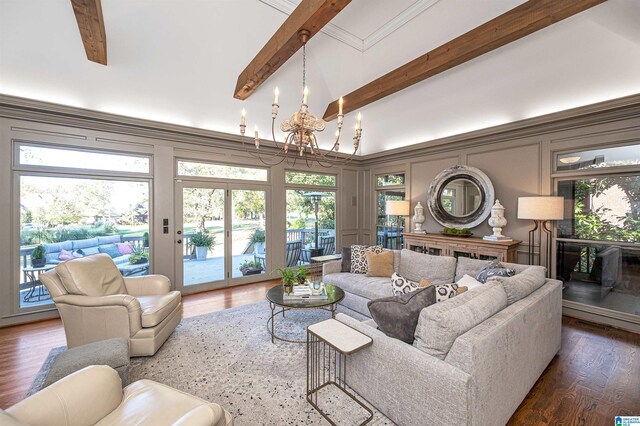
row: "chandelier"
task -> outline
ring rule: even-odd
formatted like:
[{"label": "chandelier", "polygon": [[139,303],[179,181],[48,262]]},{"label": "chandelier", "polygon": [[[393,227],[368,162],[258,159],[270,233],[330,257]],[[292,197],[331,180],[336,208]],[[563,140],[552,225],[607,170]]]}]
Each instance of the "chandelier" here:
[{"label": "chandelier", "polygon": [[253,145],[245,143],[246,119],[246,113],[243,108],[240,125],[243,148],[266,165],[272,166],[285,162],[289,165],[295,165],[296,161],[304,161],[309,168],[316,164],[324,167],[330,167],[347,163],[351,161],[359,148],[362,133],[361,120],[361,113],[357,116],[353,141],[353,152],[349,155],[340,155],[339,151],[344,119],[343,108],[343,98],[339,98],[339,110],[337,118],[337,129],[331,150],[320,150],[316,136],[316,132],[323,132],[326,127],[326,122],[322,119],[317,117],[310,112],[307,105],[309,92],[306,83],[306,44],[309,38],[309,30],[300,30],[298,35],[303,45],[302,89],[302,102],[299,109],[289,118],[282,121],[280,125],[280,130],[285,133],[284,142],[277,142],[275,135],[275,123],[279,110],[279,89],[275,88],[271,112],[272,119],[271,130],[272,147],[277,151],[269,153],[260,150],[261,144],[257,125],[254,130],[254,141]]}]

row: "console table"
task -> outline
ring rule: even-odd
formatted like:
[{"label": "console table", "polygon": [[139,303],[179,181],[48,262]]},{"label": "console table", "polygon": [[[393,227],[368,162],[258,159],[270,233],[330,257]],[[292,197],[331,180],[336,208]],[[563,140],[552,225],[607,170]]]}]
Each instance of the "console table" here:
[{"label": "console table", "polygon": [[488,260],[497,259],[502,262],[517,263],[517,248],[521,241],[519,240],[496,242],[487,241],[477,237],[456,237],[439,234],[411,233],[404,233],[404,248],[423,253],[433,255],[460,257],[467,257],[475,259]]}]

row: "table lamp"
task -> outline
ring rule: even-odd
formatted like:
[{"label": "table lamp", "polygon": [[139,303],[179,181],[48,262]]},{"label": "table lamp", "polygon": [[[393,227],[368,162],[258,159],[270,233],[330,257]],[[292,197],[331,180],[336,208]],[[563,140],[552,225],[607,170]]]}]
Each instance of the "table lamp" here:
[{"label": "table lamp", "polygon": [[[554,220],[562,220],[564,217],[564,198],[559,196],[533,196],[529,197],[519,197],[518,201],[517,218],[533,220],[535,225],[529,232],[529,245],[528,250],[529,260],[529,264],[534,264],[534,257],[535,235],[537,230],[538,240],[541,245],[542,229],[547,234],[545,252],[547,272],[550,276],[551,260],[551,230],[549,226],[550,222]],[[541,256],[539,256],[537,265],[540,265]]]},{"label": "table lamp", "polygon": [[[399,218],[402,216],[410,216],[410,201],[406,200],[386,200],[385,213],[389,216],[395,216],[396,222],[396,230],[397,232],[396,237],[398,242],[400,241]],[[397,245],[395,249],[398,249]]]}]

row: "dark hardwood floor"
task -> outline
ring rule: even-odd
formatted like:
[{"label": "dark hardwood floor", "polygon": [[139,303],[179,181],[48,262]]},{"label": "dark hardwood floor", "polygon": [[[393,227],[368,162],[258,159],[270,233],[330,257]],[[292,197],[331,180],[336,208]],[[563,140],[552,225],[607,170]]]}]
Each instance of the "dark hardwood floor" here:
[{"label": "dark hardwood floor", "polygon": [[[562,348],[510,420],[509,425],[603,425],[614,424],[613,420],[616,415],[640,415],[640,335],[565,317],[563,321],[563,341]],[[51,348],[65,344],[64,333],[60,320],[56,319],[0,329],[0,408],[6,408],[21,399]],[[189,295],[184,297],[184,317],[190,317],[265,300],[265,292],[277,283],[271,281]]]}]

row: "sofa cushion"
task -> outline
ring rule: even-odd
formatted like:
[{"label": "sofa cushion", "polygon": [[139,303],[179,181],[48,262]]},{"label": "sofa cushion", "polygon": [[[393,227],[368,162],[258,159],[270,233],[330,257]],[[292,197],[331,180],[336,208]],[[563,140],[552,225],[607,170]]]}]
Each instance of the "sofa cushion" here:
[{"label": "sofa cushion", "polygon": [[84,256],[88,256],[98,254],[100,253],[98,245],[94,247],[87,247],[82,249],[78,249],[77,252],[82,255]]},{"label": "sofa cushion", "polygon": [[392,251],[384,251],[378,254],[372,251],[366,251],[365,255],[367,262],[367,271],[366,275],[370,277],[391,277],[394,272],[394,255]]},{"label": "sofa cushion", "polygon": [[129,257],[132,255],[121,255],[123,256],[119,256],[112,259],[115,264],[118,265],[128,264],[129,262]]},{"label": "sofa cushion", "polygon": [[104,245],[100,245],[98,248],[100,253],[104,253],[108,254],[111,258],[115,258],[120,256],[121,255],[116,244],[106,244]]},{"label": "sofa cushion", "polygon": [[[458,282],[465,274],[474,277],[476,277],[483,267],[487,266],[488,260],[483,260],[473,259],[462,257],[458,257],[457,262],[455,276],[455,282]],[[501,262],[503,267],[513,269],[517,275],[529,267],[529,265],[516,264],[512,263]]]},{"label": "sofa cushion", "polygon": [[402,276],[412,281],[419,282],[423,278],[427,278],[434,284],[448,284],[454,282],[454,278],[456,267],[456,260],[454,257],[442,256],[434,256],[420,253],[405,249],[403,249],[401,253],[398,273]]},{"label": "sofa cushion", "polygon": [[509,277],[496,277],[493,281],[501,283],[507,295],[507,302],[510,305],[526,297],[534,291],[541,287],[546,281],[546,273],[545,268],[537,266],[531,266],[515,276]]},{"label": "sofa cushion", "polygon": [[97,255],[73,259],[57,265],[55,269],[67,291],[71,294],[90,296],[101,296],[127,293],[123,278],[110,256],[106,254],[99,254]]},{"label": "sofa cushion", "polygon": [[344,247],[342,248],[341,257],[341,272],[351,272],[351,247]]},{"label": "sofa cushion", "polygon": [[372,251],[376,253],[381,253],[383,250],[382,246],[373,246],[355,245],[351,245],[351,273],[367,274],[368,267],[365,253],[368,251]]},{"label": "sofa cushion", "polygon": [[103,236],[97,237],[98,241],[98,245],[111,244],[118,243],[116,242],[121,242],[121,238],[120,235],[112,235],[110,236]]},{"label": "sofa cushion", "polygon": [[163,321],[180,303],[181,299],[181,295],[179,291],[172,291],[163,295],[141,296],[137,297],[141,307],[142,313],[142,327],[147,328],[154,327]]},{"label": "sofa cushion", "polygon": [[458,296],[430,306],[422,310],[415,333],[415,340],[413,344],[416,348],[426,353],[443,360],[457,338],[506,307],[507,303],[507,296],[502,285],[493,281],[485,285],[466,292]]},{"label": "sofa cushion", "polygon": [[89,247],[96,247],[100,244],[97,237],[92,238],[79,240],[73,240],[71,241],[73,248],[73,250],[85,249]]},{"label": "sofa cushion", "polygon": [[394,272],[391,278],[391,282],[392,292],[394,296],[397,296],[415,291],[419,288],[419,284],[415,282],[409,280]]},{"label": "sofa cushion", "polygon": [[63,242],[42,244],[45,249],[45,253],[58,253],[63,249],[69,251],[73,250],[72,249],[72,245],[71,241],[65,241]]},{"label": "sofa cushion", "polygon": [[410,344],[414,342],[414,335],[419,316],[422,309],[435,303],[435,287],[431,286],[413,291],[406,294],[373,300],[368,303],[368,307],[373,319],[383,333],[390,337],[398,339]]},{"label": "sofa cushion", "polygon": [[361,274],[343,273],[327,274],[323,279],[326,283],[330,283],[338,286],[346,292],[354,294],[371,300],[384,297],[393,296],[389,278],[379,277],[368,277]]}]

